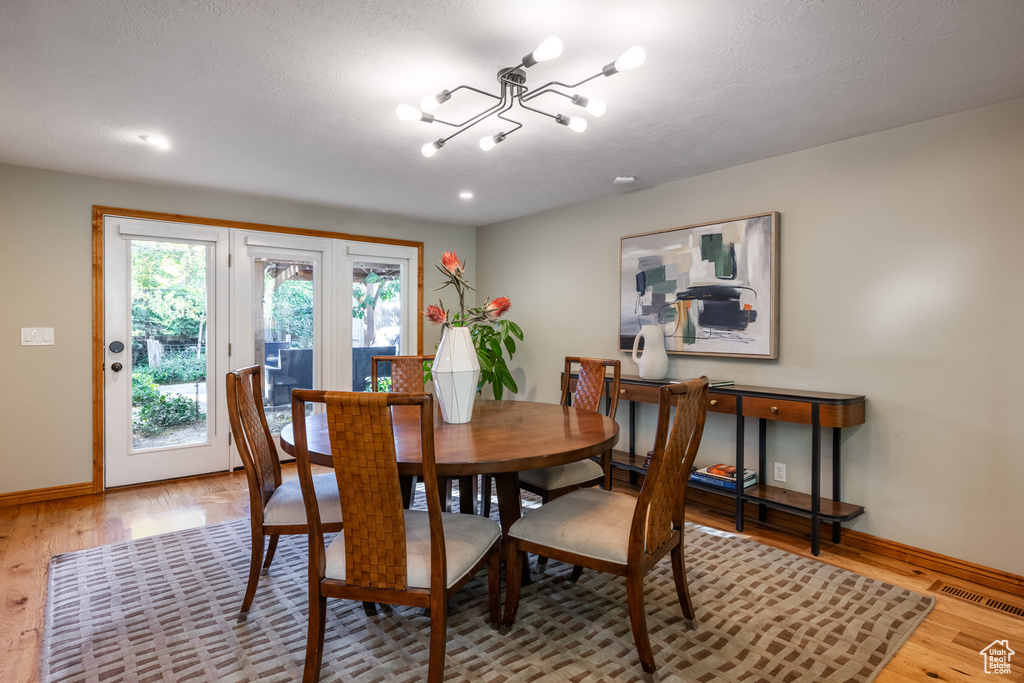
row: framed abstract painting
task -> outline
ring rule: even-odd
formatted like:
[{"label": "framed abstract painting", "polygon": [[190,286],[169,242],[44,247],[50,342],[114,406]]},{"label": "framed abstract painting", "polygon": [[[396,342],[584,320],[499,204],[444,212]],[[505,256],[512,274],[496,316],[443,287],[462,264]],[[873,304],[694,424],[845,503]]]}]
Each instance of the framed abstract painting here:
[{"label": "framed abstract painting", "polygon": [[663,329],[667,353],[769,359],[778,357],[779,213],[770,212],[762,214],[624,237],[620,237],[620,303],[619,350],[631,350],[642,326],[659,325]]}]

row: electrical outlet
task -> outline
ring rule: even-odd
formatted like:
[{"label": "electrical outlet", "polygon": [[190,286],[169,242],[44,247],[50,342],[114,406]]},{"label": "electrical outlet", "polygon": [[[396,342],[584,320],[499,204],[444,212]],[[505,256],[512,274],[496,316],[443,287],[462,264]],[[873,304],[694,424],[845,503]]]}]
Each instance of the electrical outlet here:
[{"label": "electrical outlet", "polygon": [[786,482],[786,466],[784,463],[776,462],[773,465],[773,480],[780,482]]}]

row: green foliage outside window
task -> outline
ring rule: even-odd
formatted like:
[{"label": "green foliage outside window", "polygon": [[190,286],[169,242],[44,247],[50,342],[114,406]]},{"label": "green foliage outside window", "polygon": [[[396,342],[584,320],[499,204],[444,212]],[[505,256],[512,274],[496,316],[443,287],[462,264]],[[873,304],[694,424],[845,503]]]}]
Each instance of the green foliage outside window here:
[{"label": "green foliage outside window", "polygon": [[271,298],[271,314],[274,318],[275,330],[283,339],[285,335],[291,335],[291,340],[311,340],[313,336],[313,282],[308,280],[285,280],[273,292]]}]

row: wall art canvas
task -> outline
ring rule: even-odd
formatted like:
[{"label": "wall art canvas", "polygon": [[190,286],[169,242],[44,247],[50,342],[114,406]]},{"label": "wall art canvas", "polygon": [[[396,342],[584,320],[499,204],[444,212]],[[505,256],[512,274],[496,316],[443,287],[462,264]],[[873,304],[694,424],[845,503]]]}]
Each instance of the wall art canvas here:
[{"label": "wall art canvas", "polygon": [[660,324],[664,332],[666,349],[669,353],[777,359],[778,301],[778,247],[779,213],[769,213],[625,237],[620,238],[620,305],[619,350],[631,350],[642,325]]}]

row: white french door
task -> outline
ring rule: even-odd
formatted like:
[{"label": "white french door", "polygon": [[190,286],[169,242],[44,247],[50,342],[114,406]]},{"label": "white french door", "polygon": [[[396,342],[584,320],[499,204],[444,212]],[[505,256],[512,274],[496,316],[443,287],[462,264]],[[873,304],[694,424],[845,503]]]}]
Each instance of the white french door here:
[{"label": "white french door", "polygon": [[228,230],[176,223],[109,217],[104,218],[104,486],[111,487],[219,471],[228,469],[228,432],[223,375],[227,362],[228,320]]},{"label": "white french door", "polygon": [[[416,304],[416,291],[418,260],[417,250],[409,247],[366,243],[346,243],[338,269],[346,274],[341,284],[346,293],[343,299],[352,301],[351,314],[340,314],[347,327],[348,337],[351,341],[351,362],[343,364],[342,386],[353,391],[366,391],[371,389],[370,359],[374,356],[417,354],[416,343],[419,323]],[[389,390],[390,372],[385,366],[379,379],[381,390]]]},{"label": "white french door", "polygon": [[[261,365],[264,409],[271,432],[276,435],[291,419],[291,389],[329,386],[334,370],[329,346],[333,340],[331,314],[335,291],[331,269],[324,265],[330,262],[334,239],[240,230],[232,230],[232,367]],[[232,448],[232,467],[240,467],[241,462],[236,450]],[[291,457],[281,451],[281,458]]]}]

